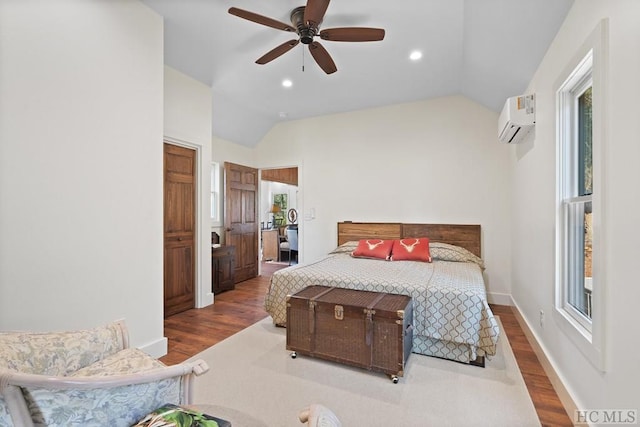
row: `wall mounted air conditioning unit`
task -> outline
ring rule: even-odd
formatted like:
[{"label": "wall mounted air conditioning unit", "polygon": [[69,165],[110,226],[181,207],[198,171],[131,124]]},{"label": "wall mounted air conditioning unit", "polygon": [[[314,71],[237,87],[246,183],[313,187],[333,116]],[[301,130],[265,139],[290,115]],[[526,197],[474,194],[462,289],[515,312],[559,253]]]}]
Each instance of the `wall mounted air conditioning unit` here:
[{"label": "wall mounted air conditioning unit", "polygon": [[535,124],[535,95],[531,94],[508,98],[499,117],[498,124],[498,137],[501,142],[508,143],[517,143],[523,140],[526,135],[531,131]]}]

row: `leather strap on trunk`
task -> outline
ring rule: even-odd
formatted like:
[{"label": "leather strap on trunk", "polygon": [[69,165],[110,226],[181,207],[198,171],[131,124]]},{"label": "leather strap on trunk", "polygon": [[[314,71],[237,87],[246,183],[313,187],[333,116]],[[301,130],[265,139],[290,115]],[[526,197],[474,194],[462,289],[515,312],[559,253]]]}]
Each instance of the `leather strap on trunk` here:
[{"label": "leather strap on trunk", "polygon": [[367,347],[371,346],[373,330],[373,314],[375,314],[374,308],[381,299],[385,297],[385,294],[379,293],[376,297],[367,307],[364,311],[365,317],[365,340]]},{"label": "leather strap on trunk", "polygon": [[[313,337],[315,332],[315,308],[317,304],[317,299],[328,293],[334,289],[330,287],[325,289],[319,293],[309,299],[309,308],[308,312],[309,320],[308,325],[309,323],[309,336],[313,338],[311,338],[311,345],[315,347],[315,338]],[[316,350],[312,347],[312,351]]]}]

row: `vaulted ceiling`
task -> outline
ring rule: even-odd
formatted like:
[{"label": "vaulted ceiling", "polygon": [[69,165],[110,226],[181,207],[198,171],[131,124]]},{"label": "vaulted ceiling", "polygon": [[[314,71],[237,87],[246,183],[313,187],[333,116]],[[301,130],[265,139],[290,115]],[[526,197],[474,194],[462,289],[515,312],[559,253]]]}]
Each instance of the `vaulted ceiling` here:
[{"label": "vaulted ceiling", "polygon": [[[289,24],[291,11],[305,4],[305,0],[142,0],[165,18],[165,64],[211,87],[213,98],[213,135],[252,148],[278,122],[451,95],[461,94],[497,112],[501,110],[506,98],[523,93],[570,8],[574,0],[333,0],[329,5],[320,29],[339,27],[368,27],[385,28],[385,40],[373,42],[335,42],[316,38],[334,59],[338,72],[325,75],[302,43],[265,65],[256,65],[255,60],[282,43],[298,37],[294,34],[254,23],[227,13],[230,7],[240,8]],[[410,52],[422,51],[422,58],[416,61],[409,60]],[[287,78],[293,84],[284,88],[282,83]]]}]

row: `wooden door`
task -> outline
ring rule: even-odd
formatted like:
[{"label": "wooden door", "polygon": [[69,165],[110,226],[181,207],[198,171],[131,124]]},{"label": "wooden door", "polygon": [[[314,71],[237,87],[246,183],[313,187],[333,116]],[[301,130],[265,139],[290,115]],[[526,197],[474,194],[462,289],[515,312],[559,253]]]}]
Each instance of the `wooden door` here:
[{"label": "wooden door", "polygon": [[165,317],[193,308],[195,304],[195,190],[196,154],[194,150],[164,143],[164,313]]},{"label": "wooden door", "polygon": [[225,161],[225,244],[236,246],[235,283],[258,276],[258,234],[259,230],[258,201],[258,170],[248,167],[231,163]]}]

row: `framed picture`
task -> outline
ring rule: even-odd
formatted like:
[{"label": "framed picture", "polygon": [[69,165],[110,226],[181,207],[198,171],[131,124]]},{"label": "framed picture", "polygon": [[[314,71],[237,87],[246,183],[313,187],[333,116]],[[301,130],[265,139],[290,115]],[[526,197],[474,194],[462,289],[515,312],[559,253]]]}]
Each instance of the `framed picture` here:
[{"label": "framed picture", "polygon": [[273,205],[278,206],[280,211],[274,213],[274,218],[275,226],[280,226],[286,224],[286,219],[288,204],[287,205],[288,198],[288,194],[282,193],[284,194],[274,194],[273,199]]}]

